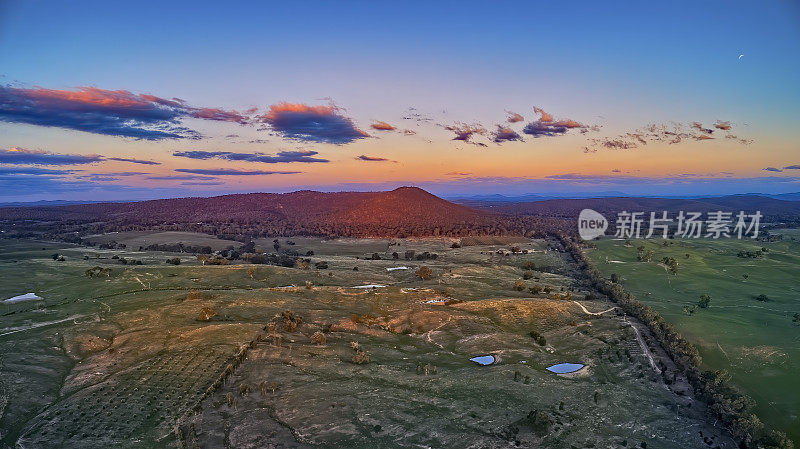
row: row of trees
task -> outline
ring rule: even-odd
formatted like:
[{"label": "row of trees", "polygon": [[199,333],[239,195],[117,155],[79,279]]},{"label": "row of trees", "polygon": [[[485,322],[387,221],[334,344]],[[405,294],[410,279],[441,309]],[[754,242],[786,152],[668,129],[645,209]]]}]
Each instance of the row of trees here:
[{"label": "row of trees", "polygon": [[624,312],[640,320],[647,326],[669,355],[683,371],[698,397],[707,403],[711,412],[726,426],[745,448],[772,448],[789,449],[795,447],[784,433],[767,429],[753,411],[754,403],[752,399],[739,391],[730,383],[730,375],[724,370],[714,371],[702,370],[701,365],[702,359],[696,347],[682,337],[672,324],[668,323],[656,312],[648,306],[640,302],[617,282],[609,281],[591,264],[574,237],[563,234],[557,234],[559,239],[578,264],[586,273],[594,288],[606,295],[620,306]]}]

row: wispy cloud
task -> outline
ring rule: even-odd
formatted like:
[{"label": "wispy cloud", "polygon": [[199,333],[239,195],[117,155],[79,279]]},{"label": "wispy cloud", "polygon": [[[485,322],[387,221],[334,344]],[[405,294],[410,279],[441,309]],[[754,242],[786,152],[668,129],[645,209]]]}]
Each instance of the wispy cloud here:
[{"label": "wispy cloud", "polygon": [[779,168],[773,167],[768,167],[761,169],[765,171],[776,172],[782,172],[783,170]]},{"label": "wispy cloud", "polygon": [[784,166],[784,170],[800,170],[800,165],[790,165],[785,167]]},{"label": "wispy cloud", "polygon": [[[583,151],[589,153],[603,149],[620,150],[637,148],[652,142],[671,144],[678,144],[687,140],[702,141],[713,140],[714,129],[704,127],[701,122],[692,122],[687,125],[679,122],[672,122],[668,124],[649,124],[636,130],[619,135],[588,139]],[[730,132],[732,127],[730,122],[717,121],[714,126],[717,130],[723,130],[725,139],[732,139],[744,145],[751,144],[752,140],[738,137]]]},{"label": "wispy cloud", "polygon": [[370,156],[364,155],[360,155],[355,158],[355,159],[363,161],[372,162],[395,162],[397,161],[392,161],[386,158],[380,157]]},{"label": "wispy cloud", "polygon": [[250,176],[265,175],[288,174],[298,174],[303,172],[295,171],[272,171],[252,170],[220,169],[175,169],[176,172],[188,173],[211,176]]},{"label": "wispy cloud", "polygon": [[0,121],[69,129],[99,134],[149,140],[199,138],[199,133],[181,125],[181,119],[188,118],[231,122],[243,124],[248,122],[248,118],[234,111],[228,111],[218,108],[194,108],[177,98],[167,99],[145,94],[135,94],[125,90],[108,90],[91,87],[79,87],[73,90],[0,86]]},{"label": "wispy cloud", "polygon": [[376,121],[370,125],[371,128],[376,130],[385,131],[392,131],[397,129],[396,127],[386,122],[382,121]]},{"label": "wispy cloud", "polygon": [[507,120],[508,123],[515,123],[524,121],[524,117],[520,114],[515,112],[509,111],[505,111],[508,115]]},{"label": "wispy cloud", "polygon": [[477,123],[472,124],[462,123],[455,123],[457,124],[444,126],[445,129],[453,132],[457,135],[452,140],[465,142],[481,146],[486,146],[485,144],[473,141],[472,138],[476,135],[482,135],[486,134],[486,129],[481,125]]},{"label": "wispy cloud", "polygon": [[319,153],[318,152],[309,150],[303,151],[282,151],[274,155],[269,155],[257,152],[253,153],[241,153],[218,151],[207,151],[197,150],[195,151],[181,151],[172,153],[174,156],[200,160],[217,159],[233,161],[255,162],[266,163],[328,163],[330,160],[312,157]]},{"label": "wispy cloud", "polygon": [[132,163],[146,165],[161,165],[161,163],[155,161],[143,160],[132,158],[126,158],[110,157],[106,160]]},{"label": "wispy cloud", "polygon": [[49,152],[25,149],[16,147],[13,147],[7,150],[0,148],[0,163],[6,164],[27,165],[76,165],[96,163],[102,161],[103,157],[99,155],[81,155],[57,154]]},{"label": "wispy cloud", "polygon": [[362,138],[369,137],[367,133],[357,128],[351,119],[341,114],[342,109],[334,105],[327,105],[311,106],[304,104],[296,104],[284,102],[270,106],[269,112],[259,117],[258,120],[269,125],[274,130],[287,138],[311,142],[339,144],[346,144]]},{"label": "wispy cloud", "polygon": [[211,176],[189,175],[159,175],[157,176],[149,176],[145,179],[152,180],[164,180],[168,181],[183,180],[213,180],[218,178]]}]

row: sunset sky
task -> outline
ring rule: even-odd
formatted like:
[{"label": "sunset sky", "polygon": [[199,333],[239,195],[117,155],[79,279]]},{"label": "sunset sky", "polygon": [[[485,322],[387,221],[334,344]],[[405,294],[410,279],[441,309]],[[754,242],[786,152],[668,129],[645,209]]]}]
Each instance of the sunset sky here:
[{"label": "sunset sky", "polygon": [[800,6],[794,1],[656,2],[386,2],[263,2],[260,6],[214,2],[70,2],[0,1],[0,202],[47,200],[121,200],[210,195],[235,192],[314,190],[381,190],[413,184],[443,196],[482,194],[592,195],[614,193],[657,196],[799,192],[800,184]]}]

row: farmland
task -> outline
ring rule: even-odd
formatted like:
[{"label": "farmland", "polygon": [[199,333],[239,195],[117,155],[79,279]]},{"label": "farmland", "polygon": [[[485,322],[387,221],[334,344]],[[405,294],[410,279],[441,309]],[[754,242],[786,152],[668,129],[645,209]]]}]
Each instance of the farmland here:
[{"label": "farmland", "polygon": [[[380,446],[495,447],[545,445],[549,447],[734,447],[728,435],[706,419],[706,412],[683,381],[663,382],[675,368],[641,324],[621,315],[607,299],[588,290],[556,241],[533,240],[497,245],[470,242],[472,246],[452,247],[450,239],[355,239],[281,238],[278,244],[309,256],[309,262],[292,267],[248,264],[205,265],[192,254],[137,250],[143,243],[199,245],[209,243],[205,236],[122,233],[97,237],[98,243],[116,241],[116,249],[6,239],[0,241],[0,298],[33,292],[44,299],[0,304],[0,447],[128,446],[135,447],[372,447]],[[557,375],[545,369],[560,362],[586,365],[575,373]],[[482,367],[468,359],[491,354],[496,363]],[[254,241],[259,252],[276,244],[272,238]],[[426,280],[414,273],[423,265],[431,270]],[[181,264],[165,263],[177,257]]]},{"label": "farmland", "polygon": [[[767,424],[787,432],[796,442],[800,437],[800,386],[797,382],[800,356],[800,329],[794,315],[800,311],[800,284],[800,247],[796,230],[777,231],[784,239],[772,242],[727,240],[633,240],[629,242],[613,239],[597,241],[597,248],[589,251],[590,257],[606,276],[617,275],[625,288],[675,326],[686,338],[697,346],[703,358],[704,368],[714,370],[724,369],[731,374],[732,382],[755,400],[757,413]],[[665,257],[675,259],[678,264],[677,274],[672,274],[662,262]],[[640,246],[643,254],[652,251],[651,262],[639,260]],[[711,300],[705,308],[699,305],[704,294]]]}]

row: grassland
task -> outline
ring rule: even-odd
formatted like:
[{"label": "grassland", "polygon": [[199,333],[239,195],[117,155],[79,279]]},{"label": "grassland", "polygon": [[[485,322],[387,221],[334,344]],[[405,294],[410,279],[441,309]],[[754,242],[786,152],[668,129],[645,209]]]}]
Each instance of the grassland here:
[{"label": "grassland", "polygon": [[[795,230],[786,230],[782,241],[765,242],[730,240],[668,240],[665,247],[664,240],[634,240],[630,242],[610,239],[597,241],[597,249],[588,251],[596,266],[607,276],[618,274],[625,288],[676,326],[683,335],[698,347],[703,358],[704,367],[711,370],[725,369],[731,374],[733,382],[756,401],[758,414],[767,424],[784,431],[796,442],[800,441],[800,384],[797,380],[800,372],[800,328],[793,315],[800,312],[800,234]],[[672,275],[661,261],[664,257],[671,257],[678,261],[678,275]],[[652,262],[638,261],[639,245],[653,252]],[[697,306],[702,294],[712,298],[707,309]],[[761,254],[756,257],[739,257],[741,251],[743,256]]]},{"label": "grassland", "polygon": [[[134,251],[147,236],[134,233],[104,237],[127,245],[125,251],[0,239],[0,300],[33,291],[44,300],[0,305],[0,448],[21,447],[421,447],[733,447],[728,435],[705,420],[704,405],[695,401],[681,380],[666,386],[658,372],[671,368],[642,326],[615,312],[613,304],[585,289],[568,260],[547,240],[514,243],[527,253],[509,254],[509,244],[450,247],[451,240],[291,239],[299,253],[314,252],[310,269],[243,264],[204,266],[189,254]],[[562,362],[582,363],[586,368],[572,375],[555,375],[544,368]],[[206,236],[156,236],[158,243],[200,244]],[[406,250],[437,252],[438,258],[421,261],[402,259]],[[480,367],[468,358],[489,353],[498,363]],[[432,268],[432,277],[424,281],[413,273],[422,265]],[[85,270],[98,266],[111,270],[90,278]],[[114,256],[143,261],[141,265],[122,265]],[[551,293],[528,291],[534,284],[553,288]],[[535,343],[531,330],[546,338],[546,344]],[[173,256],[182,258],[178,267],[164,262]],[[264,239],[256,247],[270,247],[272,239]],[[380,288],[353,288],[369,284],[385,285]],[[320,260],[328,263],[325,269],[313,268]],[[201,317],[204,307],[217,314]],[[376,252],[382,260],[365,260]]]}]

